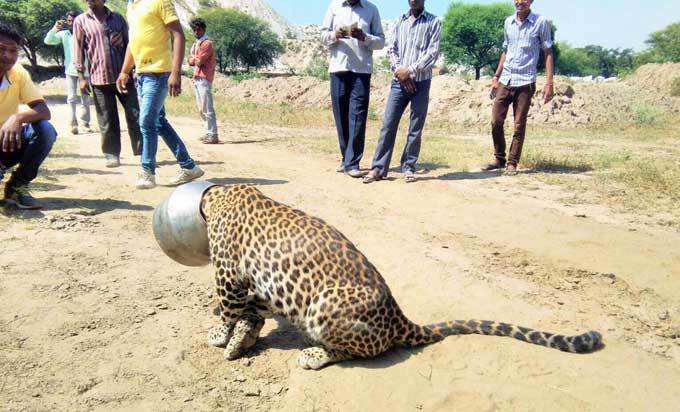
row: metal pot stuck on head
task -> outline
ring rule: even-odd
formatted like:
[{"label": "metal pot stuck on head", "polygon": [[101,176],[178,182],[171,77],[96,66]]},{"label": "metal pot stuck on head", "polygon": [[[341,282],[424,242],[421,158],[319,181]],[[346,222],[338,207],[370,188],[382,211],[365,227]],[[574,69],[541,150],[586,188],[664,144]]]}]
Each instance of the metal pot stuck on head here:
[{"label": "metal pot stuck on head", "polygon": [[194,181],[178,187],[161,203],[156,207],[153,219],[153,231],[158,244],[168,257],[183,265],[194,267],[205,266],[210,263],[209,242],[205,220],[200,211],[200,206],[203,194],[215,184],[205,181]]}]

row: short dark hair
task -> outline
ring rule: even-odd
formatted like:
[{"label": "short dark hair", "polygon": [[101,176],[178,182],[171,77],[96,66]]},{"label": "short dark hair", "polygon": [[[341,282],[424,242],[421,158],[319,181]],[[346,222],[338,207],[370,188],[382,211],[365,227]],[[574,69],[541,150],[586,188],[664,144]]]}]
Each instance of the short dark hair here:
[{"label": "short dark hair", "polygon": [[200,18],[194,18],[196,19],[192,19],[189,24],[192,30],[198,28],[202,28],[200,29],[206,30],[207,25],[206,24],[204,20]]},{"label": "short dark hair", "polygon": [[65,18],[71,17],[75,19],[80,13],[79,11],[70,11],[65,14]]},{"label": "short dark hair", "polygon": [[3,21],[0,21],[0,36],[8,38],[14,41],[19,45],[23,44],[24,37],[20,32],[10,25]]}]

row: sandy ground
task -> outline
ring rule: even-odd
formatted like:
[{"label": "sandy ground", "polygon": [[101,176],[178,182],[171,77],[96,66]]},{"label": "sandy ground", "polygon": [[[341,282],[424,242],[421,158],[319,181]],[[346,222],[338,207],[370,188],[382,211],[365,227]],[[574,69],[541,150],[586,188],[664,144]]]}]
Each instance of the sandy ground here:
[{"label": "sandy ground", "polygon": [[[167,186],[144,192],[132,188],[138,165],[125,148],[122,168],[104,169],[97,135],[63,136],[34,189],[47,206],[43,212],[21,213],[6,208],[0,221],[0,410],[268,410],[323,411],[578,410],[677,410],[680,398],[680,233],[633,225],[599,205],[566,206],[555,199],[557,189],[529,180],[440,169],[423,174],[419,182],[408,186],[400,178],[368,186],[335,172],[337,158],[309,155],[294,144],[276,144],[277,138],[311,131],[223,123],[221,133],[226,144],[205,147],[197,142],[201,127],[194,119],[174,119],[192,154],[216,183],[253,183],[269,196],[320,217],[345,232],[381,271],[405,312],[418,323],[467,318],[496,319],[557,332],[572,333],[595,329],[603,333],[607,347],[591,355],[572,355],[503,338],[476,336],[455,337],[417,350],[396,350],[374,360],[346,362],[315,372],[298,369],[295,359],[303,343],[288,325],[268,319],[261,339],[247,359],[228,363],[220,350],[206,345],[206,331],[216,320],[211,314],[212,270],[184,268],[164,256],[154,241],[151,225],[152,209],[171,191]],[[160,183],[177,172],[166,148],[160,147]],[[64,131],[65,109],[55,106],[55,123]]]}]

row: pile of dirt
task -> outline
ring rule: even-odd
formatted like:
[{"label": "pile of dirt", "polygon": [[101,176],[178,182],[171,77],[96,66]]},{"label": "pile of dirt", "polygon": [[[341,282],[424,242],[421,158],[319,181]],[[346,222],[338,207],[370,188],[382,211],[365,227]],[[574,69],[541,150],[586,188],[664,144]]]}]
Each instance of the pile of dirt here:
[{"label": "pile of dirt", "polygon": [[644,90],[648,90],[668,95],[672,83],[676,78],[680,77],[680,63],[665,63],[661,64],[650,64],[642,66],[626,79],[626,82]]}]

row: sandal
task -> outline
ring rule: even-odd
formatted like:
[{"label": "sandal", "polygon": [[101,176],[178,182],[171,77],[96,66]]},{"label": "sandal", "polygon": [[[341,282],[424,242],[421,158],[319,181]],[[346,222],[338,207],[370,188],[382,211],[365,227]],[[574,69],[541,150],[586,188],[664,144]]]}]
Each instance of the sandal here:
[{"label": "sandal", "polygon": [[405,172],[405,174],[404,178],[406,183],[411,183],[417,181],[415,173],[411,171],[407,171],[409,172]]},{"label": "sandal", "polygon": [[379,181],[383,179],[384,178],[380,175],[378,171],[374,169],[365,176],[363,178],[363,184],[367,184]]}]

